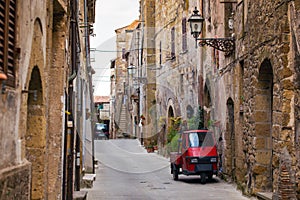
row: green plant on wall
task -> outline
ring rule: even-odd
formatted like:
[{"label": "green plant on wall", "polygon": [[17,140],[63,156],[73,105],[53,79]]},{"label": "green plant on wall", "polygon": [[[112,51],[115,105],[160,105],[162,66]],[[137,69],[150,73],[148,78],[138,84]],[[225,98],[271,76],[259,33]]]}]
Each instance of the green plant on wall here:
[{"label": "green plant on wall", "polygon": [[214,120],[210,120],[212,119],[208,120],[208,128],[209,128],[214,125]]},{"label": "green plant on wall", "polygon": [[171,142],[173,138],[178,132],[179,131],[182,120],[182,118],[180,117],[171,117],[170,119],[170,123],[168,128],[167,141],[169,143]]},{"label": "green plant on wall", "polygon": [[172,152],[177,151],[178,147],[178,140],[180,136],[181,135],[177,132],[173,137],[169,143],[168,144],[168,153]]},{"label": "green plant on wall", "polygon": [[160,127],[166,125],[166,117],[162,116],[160,116],[158,121],[160,122],[158,122]]},{"label": "green plant on wall", "polygon": [[170,129],[168,132],[167,139],[167,143],[170,143],[175,135],[179,132],[178,131],[174,129]]}]

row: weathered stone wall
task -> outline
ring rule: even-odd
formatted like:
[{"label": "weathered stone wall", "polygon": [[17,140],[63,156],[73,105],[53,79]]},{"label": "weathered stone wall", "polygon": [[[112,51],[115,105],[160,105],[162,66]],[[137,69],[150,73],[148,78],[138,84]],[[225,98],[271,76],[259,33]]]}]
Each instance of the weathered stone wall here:
[{"label": "weathered stone wall", "polygon": [[[233,52],[228,55],[210,46],[207,45],[200,48],[199,87],[199,101],[204,108],[204,125],[215,131],[214,133],[217,140],[221,135],[224,141],[223,164],[222,168],[224,176],[228,180],[234,181],[238,179],[242,179],[246,176],[243,172],[244,166],[244,156],[242,142],[242,131],[241,127],[243,123],[243,113],[240,113],[241,96],[239,87],[240,88],[242,84],[241,77],[242,70],[235,56],[238,51]],[[237,30],[230,30],[228,26],[228,20],[236,9],[237,4],[227,1],[223,2],[216,0],[200,1],[200,5],[199,9],[205,20],[203,30],[200,37],[205,38],[222,38],[229,37]],[[238,15],[236,19],[241,19]],[[235,25],[239,23],[235,20]]]},{"label": "weathered stone wall", "polygon": [[[26,128],[27,106],[23,107],[21,101],[27,101],[27,92],[21,92],[22,90],[27,91],[28,87],[29,79],[28,75],[32,72],[28,72],[31,52],[32,41],[36,39],[44,44],[46,37],[43,41],[38,38],[33,38],[34,27],[36,22],[37,22],[35,17],[39,16],[41,19],[45,19],[46,13],[46,1],[18,1],[16,7],[17,7],[16,36],[16,42],[15,47],[19,50],[15,58],[16,80],[16,88],[7,88],[6,92],[1,95],[2,100],[0,106],[2,115],[1,118],[1,144],[0,148],[2,153],[0,165],[1,172],[11,171],[7,175],[1,173],[1,190],[2,194],[12,194],[20,197],[20,199],[29,199],[30,195],[31,172],[30,165],[24,165],[28,162],[25,159],[25,140]],[[45,58],[40,49],[34,49],[42,56],[42,63]],[[13,168],[17,170],[9,171]],[[22,181],[21,185],[19,181]]]},{"label": "weathered stone wall", "polygon": [[[245,183],[247,192],[251,193],[255,193],[259,191],[276,191],[279,178],[279,162],[281,159],[280,154],[285,146],[292,158],[292,167],[294,170],[296,165],[295,152],[295,137],[294,100],[295,96],[294,83],[294,64],[295,60],[292,56],[290,22],[289,13],[289,1],[278,1],[250,2],[246,5],[247,15],[247,20],[243,28],[247,27],[244,36],[238,38],[237,44],[237,48],[241,50],[237,52],[237,57],[244,61],[245,67],[243,94],[244,98],[244,150],[246,154],[246,162],[245,171],[247,174]],[[258,112],[260,108],[265,107],[264,102],[260,100],[259,87],[260,79],[265,61],[269,61],[270,70],[268,75],[272,75],[272,90],[270,104],[271,102],[271,127],[264,130],[259,125],[265,117]],[[266,134],[268,132],[272,134],[263,143],[259,143],[262,134]],[[267,153],[262,151],[258,151],[261,147],[271,149],[272,154]],[[262,163],[268,162],[269,159],[273,165],[267,167],[263,167]],[[272,170],[270,177],[265,174],[268,170]]]},{"label": "weathered stone wall", "polygon": [[7,144],[0,147],[2,154],[0,163],[1,199],[10,199],[14,198],[19,199],[39,198],[60,199],[62,185],[61,181],[62,177],[62,134],[63,120],[62,115],[64,108],[62,98],[64,94],[65,69],[65,65],[67,69],[65,46],[68,35],[65,31],[68,27],[66,21],[62,22],[59,18],[62,13],[66,13],[66,5],[61,1],[50,2],[37,0],[33,1],[18,1],[17,7],[16,46],[19,50],[16,60],[16,74],[17,80],[15,89],[11,88],[7,88],[6,94],[1,95],[2,100],[0,106],[2,111],[1,122],[7,121],[7,123],[1,123],[0,129],[1,139],[1,144]]},{"label": "weathered stone wall", "polygon": [[[197,106],[193,101],[189,92],[198,93],[198,102],[203,105],[209,105],[208,111],[212,112],[206,117],[215,122],[214,127],[218,135],[225,135],[225,173],[238,183],[238,187],[248,194],[254,194],[258,192],[274,192],[274,194],[281,194],[279,183],[286,179],[280,175],[286,173],[279,165],[284,161],[282,151],[285,147],[291,157],[289,176],[296,176],[291,178],[295,183],[289,182],[292,189],[294,183],[299,193],[299,149],[300,131],[299,80],[300,50],[299,39],[299,13],[300,5],[299,1],[274,0],[260,1],[241,0],[231,4],[234,14],[234,28],[233,32],[236,39],[236,50],[233,55],[225,56],[222,52],[216,51],[209,47],[204,47],[197,51],[200,55],[200,62],[194,59],[199,55],[191,53],[193,46],[188,46],[188,53],[179,51],[181,43],[181,20],[192,13],[186,11],[181,1],[156,1],[155,21],[156,61],[156,76],[157,84],[156,101],[159,106],[158,117],[167,117],[168,106],[172,105],[176,116],[181,115],[185,118],[185,107],[189,104]],[[230,36],[230,32],[227,28],[229,4],[214,0],[197,2],[199,9],[205,20],[202,36],[208,38]],[[175,58],[169,56],[171,51],[171,29],[175,27]],[[196,76],[197,84],[194,88],[190,86],[194,63],[196,63]],[[189,5],[189,11],[196,5]]]},{"label": "weathered stone wall", "polygon": [[[157,92],[156,92],[157,116],[158,121],[163,119],[163,124],[168,126],[168,120],[164,120],[169,117],[168,109],[172,109],[175,117],[181,117],[182,121],[186,121],[197,114],[198,100],[197,68],[198,64],[196,54],[195,41],[190,34],[188,27],[189,25],[187,21],[191,11],[196,5],[188,1],[156,1],[156,5],[155,14],[156,18],[155,25],[155,42],[156,56],[155,60]],[[172,52],[172,41],[174,44],[174,52]],[[172,28],[174,30],[174,34],[172,37]],[[185,48],[183,43],[187,43]],[[188,111],[188,107],[193,109]],[[167,131],[166,127],[163,131]],[[182,31],[185,29],[185,33]],[[163,127],[157,127],[160,129]],[[166,132],[161,134],[167,134]]]},{"label": "weathered stone wall", "polygon": [[61,98],[64,97],[64,89],[66,86],[66,78],[68,62],[68,57],[66,43],[69,34],[68,27],[68,20],[66,10],[66,4],[60,3],[56,0],[52,4],[49,4],[49,9],[53,9],[53,13],[48,15],[50,29],[47,29],[48,36],[47,45],[49,47],[48,54],[49,64],[48,62],[49,70],[49,77],[47,77],[49,90],[48,106],[48,113],[49,115],[47,120],[48,128],[47,145],[48,151],[46,160],[48,169],[46,173],[47,183],[46,193],[48,199],[62,199],[62,179],[63,171],[62,166],[63,154],[62,156],[63,147],[64,117],[64,103]]},{"label": "weathered stone wall", "polygon": [[[294,63],[291,65],[294,67],[295,71],[294,81],[295,87],[295,97],[294,101],[295,105],[295,149],[296,150],[295,155],[295,159],[298,161],[294,170],[296,173],[295,172],[296,177],[293,179],[298,180],[299,180],[300,176],[300,161],[299,163],[300,157],[300,1],[294,1],[289,4],[291,24],[292,49],[293,54],[292,57],[294,59]],[[300,199],[300,185],[299,181],[296,182],[297,199]]]},{"label": "weathered stone wall", "polygon": [[12,166],[0,171],[0,198],[1,200],[22,199],[30,199],[30,184],[29,184],[31,177],[31,166],[29,162],[24,162],[23,164]]}]

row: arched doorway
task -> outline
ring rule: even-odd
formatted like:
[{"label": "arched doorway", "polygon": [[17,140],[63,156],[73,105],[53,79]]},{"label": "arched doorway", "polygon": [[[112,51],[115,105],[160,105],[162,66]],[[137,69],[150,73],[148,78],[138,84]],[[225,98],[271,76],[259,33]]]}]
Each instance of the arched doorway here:
[{"label": "arched doorway", "polygon": [[166,143],[166,144],[170,142],[171,141],[167,141],[169,140],[169,135],[171,132],[174,125],[173,122],[172,118],[173,120],[175,116],[173,107],[171,105],[168,107],[167,114],[167,126],[166,137],[164,138]]},{"label": "arched doorway", "polygon": [[227,101],[227,111],[226,130],[225,138],[226,144],[226,151],[225,156],[226,154],[225,165],[226,166],[224,169],[226,173],[230,175],[233,180],[235,179],[236,158],[235,149],[235,135],[234,116],[234,103],[232,99],[230,97]]},{"label": "arched doorway", "polygon": [[35,66],[32,71],[28,89],[27,112],[27,122],[25,138],[25,151],[26,159],[32,163],[31,178],[31,199],[44,199],[45,190],[45,167],[46,153],[45,155],[46,147],[46,126],[45,109],[43,99],[43,90],[42,88],[40,72],[37,66]]},{"label": "arched doorway", "polygon": [[44,100],[44,93],[42,77],[43,72],[40,70],[44,69],[44,57],[42,24],[40,19],[36,18],[34,25],[34,30],[32,38],[32,45],[29,65],[28,70],[27,83],[23,91],[28,94],[27,98],[23,98],[27,101],[23,102],[25,108],[27,108],[26,113],[26,129],[23,131],[26,131],[24,140],[25,146],[25,155],[27,160],[32,163],[31,172],[31,199],[46,199],[46,189],[47,182],[46,177],[47,175],[45,170],[46,168],[46,133],[47,127],[46,110],[46,106]]},{"label": "arched doorway", "polygon": [[269,60],[267,59],[262,62],[259,72],[258,79],[256,88],[255,105],[254,113],[255,121],[255,145],[256,151],[255,156],[256,162],[254,165],[253,174],[256,180],[256,185],[260,190],[265,191],[272,191],[272,183],[273,179],[272,172],[273,174],[272,167],[272,118],[273,96],[273,73],[272,66]]}]

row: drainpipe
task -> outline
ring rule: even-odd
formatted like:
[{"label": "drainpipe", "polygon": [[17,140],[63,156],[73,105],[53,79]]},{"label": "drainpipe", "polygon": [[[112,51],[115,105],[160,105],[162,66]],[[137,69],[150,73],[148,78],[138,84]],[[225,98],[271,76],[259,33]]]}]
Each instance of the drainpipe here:
[{"label": "drainpipe", "polygon": [[88,75],[89,92],[90,96],[90,112],[92,113],[90,117],[91,123],[92,149],[92,158],[93,162],[92,171],[94,175],[95,173],[95,169],[94,162],[95,164],[94,149],[94,136],[93,132],[95,124],[95,120],[94,115],[95,111],[94,98],[93,92],[92,77],[92,70],[90,62],[90,37],[89,39],[90,32],[90,28],[88,18],[88,0],[84,0],[84,17],[85,15],[84,23],[89,25],[85,28],[85,44],[86,60],[86,64]]},{"label": "drainpipe", "polygon": [[[63,198],[66,200],[73,199],[73,175],[74,153],[74,132],[75,128],[74,128],[73,97],[73,82],[77,75],[78,68],[77,65],[77,25],[77,4],[78,4],[77,0],[71,0],[71,15],[70,20],[71,26],[70,24],[71,46],[71,74],[68,78],[68,92],[66,100],[66,108],[67,106],[65,117],[66,122],[65,123],[67,128],[65,129],[64,160],[63,194]],[[66,192],[65,190],[66,187]]]}]

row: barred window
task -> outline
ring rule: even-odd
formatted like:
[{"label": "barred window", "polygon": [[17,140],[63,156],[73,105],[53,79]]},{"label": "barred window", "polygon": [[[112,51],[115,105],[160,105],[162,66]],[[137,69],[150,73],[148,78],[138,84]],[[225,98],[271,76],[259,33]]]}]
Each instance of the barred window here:
[{"label": "barred window", "polygon": [[9,86],[14,87],[15,85],[15,78],[14,55],[15,35],[15,31],[16,9],[16,0],[0,0],[0,72],[1,72],[6,74],[8,78],[6,84]]}]

